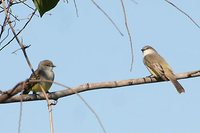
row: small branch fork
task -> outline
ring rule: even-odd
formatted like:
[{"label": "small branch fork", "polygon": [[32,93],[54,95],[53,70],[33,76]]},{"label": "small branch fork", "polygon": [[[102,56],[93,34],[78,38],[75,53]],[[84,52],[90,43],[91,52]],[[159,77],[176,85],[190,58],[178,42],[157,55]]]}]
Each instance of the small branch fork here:
[{"label": "small branch fork", "polygon": [[[48,99],[58,100],[60,98],[64,97],[78,93],[86,91],[101,89],[105,89],[122,87],[135,85],[146,84],[150,83],[163,82],[163,80],[158,80],[152,77],[143,77],[145,78],[130,79],[117,81],[113,81],[94,83],[88,83],[80,85],[76,87],[70,88],[65,86],[65,89],[60,91],[53,92],[48,94]],[[30,94],[28,95],[15,95],[18,93],[22,91],[27,87],[28,87],[29,82],[50,82],[52,81],[31,80],[29,81],[21,82],[19,83],[13,88],[4,92],[0,95],[0,104],[10,103],[19,102],[22,100],[24,102],[42,100],[46,100],[45,96],[42,93],[37,95]],[[200,70],[198,70],[196,71],[187,72],[181,73],[176,75],[177,79],[184,79],[198,77],[200,76]],[[53,81],[54,84],[61,85],[60,83],[54,82]]]}]

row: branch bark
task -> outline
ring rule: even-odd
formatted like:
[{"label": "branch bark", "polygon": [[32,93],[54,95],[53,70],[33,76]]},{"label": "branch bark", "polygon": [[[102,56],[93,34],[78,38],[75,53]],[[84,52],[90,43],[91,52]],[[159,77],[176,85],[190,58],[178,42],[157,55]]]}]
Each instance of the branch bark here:
[{"label": "branch bark", "polygon": [[[162,80],[158,80],[152,77],[142,77],[144,78],[131,79],[115,81],[111,81],[94,83],[88,83],[80,85],[76,87],[70,88],[65,88],[64,90],[53,92],[48,94],[48,98],[50,99],[57,100],[60,98],[75,94],[75,93],[79,93],[81,92],[94,90],[101,89],[109,89],[122,87],[136,85],[152,83],[161,82],[165,82]],[[5,100],[2,100],[2,97],[6,97],[4,96],[8,94],[6,93],[2,93],[0,96],[0,104],[11,103],[19,102],[21,101],[26,102],[31,101],[46,100],[43,94],[41,93],[37,95],[32,94],[26,95],[18,95],[10,97]],[[200,70],[195,70],[197,71],[192,71],[188,72],[180,73],[176,75],[177,79],[186,79],[190,78],[199,77],[200,75]],[[21,84],[24,82],[19,82],[14,88],[9,90],[9,92],[12,92],[18,90],[20,91],[24,89],[24,86],[25,88],[27,84]],[[61,85],[58,83],[54,82],[54,84],[56,84]],[[6,92],[8,92],[7,90]]]}]

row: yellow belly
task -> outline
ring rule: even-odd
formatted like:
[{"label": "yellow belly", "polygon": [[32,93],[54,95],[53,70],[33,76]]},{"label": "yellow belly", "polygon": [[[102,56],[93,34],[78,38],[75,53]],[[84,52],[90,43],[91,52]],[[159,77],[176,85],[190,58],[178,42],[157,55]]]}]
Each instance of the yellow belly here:
[{"label": "yellow belly", "polygon": [[36,84],[32,87],[32,91],[35,92],[42,92],[41,86],[43,88],[46,93],[50,88],[52,84],[50,83],[39,83],[41,84],[38,83]]},{"label": "yellow belly", "polygon": [[152,70],[147,66],[147,68],[152,75],[156,77],[158,77],[158,75]]}]

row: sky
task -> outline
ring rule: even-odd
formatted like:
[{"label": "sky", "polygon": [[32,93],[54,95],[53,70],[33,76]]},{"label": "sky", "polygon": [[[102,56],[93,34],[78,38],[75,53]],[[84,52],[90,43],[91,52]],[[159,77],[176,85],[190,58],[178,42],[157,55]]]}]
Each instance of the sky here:
[{"label": "sky", "polygon": [[[55,81],[62,83],[68,86],[73,87],[86,83],[121,80],[145,77],[150,75],[143,63],[143,58],[141,48],[147,44],[155,48],[168,62],[176,73],[198,70],[200,64],[198,60],[200,45],[200,29],[195,26],[188,18],[163,0],[155,1],[136,0],[137,4],[133,0],[124,1],[130,30],[133,39],[134,63],[132,72],[129,71],[131,60],[130,46],[128,37],[124,23],[124,18],[120,1],[110,0],[111,1],[101,0],[96,1],[109,15],[117,25],[124,35],[123,38],[104,15],[95,6],[91,1],[76,1],[79,13],[78,18],[72,1],[67,2],[60,1],[54,9],[45,14],[42,18],[34,17],[32,21],[19,37],[22,38],[25,45],[32,45],[27,51],[30,60],[35,70],[40,61],[46,59],[52,60],[56,66],[54,70],[55,74]],[[169,82],[164,82],[117,88],[89,91],[80,94],[96,112],[100,118],[107,132],[108,133],[189,133],[187,132],[196,133],[200,132],[200,108],[199,103],[200,99],[199,78],[178,80],[186,90],[186,94],[178,94],[173,85]],[[103,133],[95,117],[82,101],[75,94],[67,97],[59,99],[57,105],[53,107],[53,116],[55,133],[64,133],[68,132],[79,133],[90,132]],[[24,80],[30,76],[31,72],[21,51],[17,51],[14,55],[12,52],[19,48],[18,42],[14,42],[0,52],[1,69],[0,70],[2,77],[0,82],[1,90],[6,90],[11,88],[17,83]],[[21,133],[50,132],[48,112],[46,101],[36,101],[23,103]],[[17,132],[19,119],[20,107],[20,103],[0,104],[0,123],[1,127],[0,131],[6,133]],[[200,1],[196,0],[190,1],[182,0],[184,1],[171,1],[190,15],[196,22],[200,24],[200,19],[199,10]],[[25,17],[30,9],[17,7],[14,11]],[[57,91],[65,89],[56,85],[53,85],[50,91]]]}]

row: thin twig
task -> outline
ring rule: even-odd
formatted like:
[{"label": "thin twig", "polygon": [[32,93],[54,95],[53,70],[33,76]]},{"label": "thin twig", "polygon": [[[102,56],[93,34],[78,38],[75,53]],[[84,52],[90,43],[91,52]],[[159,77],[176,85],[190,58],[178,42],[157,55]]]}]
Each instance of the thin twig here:
[{"label": "thin twig", "polygon": [[7,21],[7,17],[5,16],[3,23],[1,27],[0,38],[0,40],[2,36],[5,28],[6,26]]},{"label": "thin twig", "polygon": [[[69,89],[70,90],[79,97],[88,108],[94,115],[98,122],[104,133],[107,133],[103,124],[100,118],[93,108],[89,104],[76,90],[72,89],[69,87],[65,85],[58,82],[53,81],[49,80],[29,80],[29,82],[48,82],[56,84],[65,88],[65,89]],[[53,120],[51,112],[50,114],[50,120],[52,124],[50,125],[51,129],[51,131],[54,131],[53,128]],[[52,104],[48,103],[49,107],[51,107],[51,109],[49,109],[49,113],[51,111],[52,113]],[[44,97],[49,100],[48,101],[50,100],[48,99],[50,98],[46,97],[47,95]],[[54,132],[50,132],[52,133]]]},{"label": "thin twig", "polygon": [[90,106],[89,104],[76,90],[72,89],[69,87],[63,84],[56,82],[48,81],[58,85],[70,90],[74,92],[83,102],[94,115],[98,122],[104,133],[107,133],[105,128],[100,118],[93,108],[92,108],[91,104]]},{"label": "thin twig", "polygon": [[33,13],[32,14],[29,19],[22,28],[17,34],[13,36],[13,38],[0,49],[1,52],[6,46],[7,46],[20,34],[26,27],[32,19],[35,14],[37,10],[35,9]]},{"label": "thin twig", "polygon": [[[10,28],[8,28],[7,35],[0,41],[0,45],[8,38],[10,30]],[[3,33],[3,32],[2,31],[2,33]],[[0,36],[0,38],[1,38],[1,37]]]},{"label": "thin twig", "polygon": [[[22,117],[23,112],[22,114],[23,108],[23,101],[21,96],[20,98],[20,112],[19,116],[18,129],[18,133],[22,132],[21,131],[21,127]],[[22,86],[24,89],[25,84],[23,81]]]},{"label": "thin twig", "polygon": [[[12,54],[15,54],[17,51],[22,50],[21,48],[18,49],[12,52]],[[24,49],[26,49],[30,47],[32,45],[26,45],[28,46],[24,46]]]},{"label": "thin twig", "polygon": [[44,95],[47,102],[48,110],[49,114],[50,128],[50,133],[54,133],[53,120],[52,107],[51,103],[47,95],[47,94],[41,84],[39,82],[39,86],[41,90]]},{"label": "thin twig", "polygon": [[52,108],[52,104],[50,104],[48,110],[49,108],[49,113],[50,127],[50,132],[53,133],[54,133],[53,119],[53,115],[52,110],[53,112]]},{"label": "thin twig", "polygon": [[167,0],[165,0],[165,1],[174,7],[186,16],[199,28],[200,28],[200,26],[196,23],[198,22],[194,22],[196,21],[185,12],[178,7],[174,4],[171,2]]},{"label": "thin twig", "polygon": [[76,93],[73,89],[70,90],[73,90],[75,92],[84,103],[94,115],[102,129],[104,133],[107,133],[105,128],[100,118],[95,111],[91,106],[91,105],[88,104],[88,102],[86,102],[84,98],[81,96],[80,95],[77,91]]},{"label": "thin twig", "polygon": [[73,0],[76,11],[77,18],[78,16],[79,18],[78,8],[77,7],[76,0]]},{"label": "thin twig", "polygon": [[94,5],[106,16],[113,25],[117,30],[120,34],[122,36],[124,36],[123,33],[122,33],[114,22],[106,12],[93,0],[91,0]]},{"label": "thin twig", "polygon": [[139,3],[135,0],[130,0],[136,4],[137,4]]},{"label": "thin twig", "polygon": [[18,129],[18,133],[22,132],[21,131],[21,127],[22,117],[22,110],[23,112],[22,108],[23,106],[22,102],[23,104],[22,99],[21,97],[20,106],[20,111],[19,116]]},{"label": "thin twig", "polygon": [[124,5],[123,0],[121,0],[122,10],[123,8],[124,20],[126,28],[129,38],[130,45],[131,49],[131,64],[130,71],[132,71],[133,63],[134,63],[134,59],[133,48],[132,37],[129,30],[127,17],[126,14],[125,6]]},{"label": "thin twig", "polygon": [[30,6],[29,5],[24,2],[26,1],[23,1],[19,0],[19,1],[29,8],[34,11],[35,9]]}]

